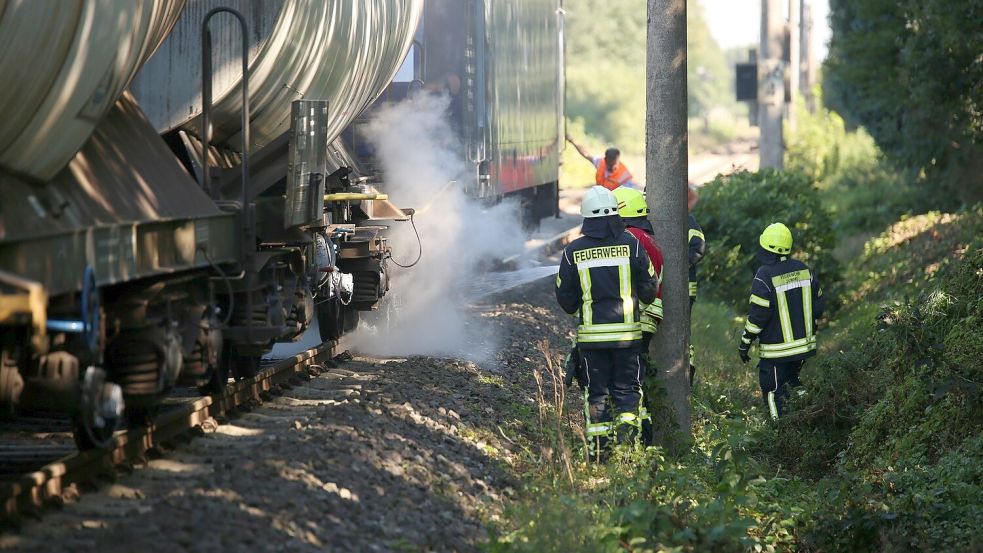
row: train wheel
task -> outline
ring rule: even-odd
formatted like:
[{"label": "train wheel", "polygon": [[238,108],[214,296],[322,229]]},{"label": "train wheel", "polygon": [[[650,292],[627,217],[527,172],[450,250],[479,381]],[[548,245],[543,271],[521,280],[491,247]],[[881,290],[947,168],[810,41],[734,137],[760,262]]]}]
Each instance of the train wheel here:
[{"label": "train wheel", "polygon": [[228,369],[223,366],[215,366],[209,372],[209,377],[206,383],[198,387],[199,392],[203,395],[221,394],[225,390],[228,380]]},{"label": "train wheel", "polygon": [[119,385],[105,380],[105,371],[91,366],[86,370],[83,382],[80,412],[73,417],[73,432],[76,445],[81,450],[108,447],[112,442],[114,433],[122,427],[124,406],[122,390]]},{"label": "train wheel", "polygon": [[344,318],[343,307],[340,301],[336,299],[333,299],[316,304],[316,312],[321,340],[324,342],[339,339],[344,332],[345,321]]},{"label": "train wheel", "polygon": [[209,361],[209,369],[207,375],[207,381],[202,385],[197,388],[202,395],[222,394],[227,386],[230,371],[230,367],[229,363],[234,359],[232,343],[221,341],[216,346],[216,350],[220,353]]},{"label": "train wheel", "polygon": [[232,374],[236,381],[254,377],[259,372],[261,356],[252,355],[235,355],[232,367]]}]

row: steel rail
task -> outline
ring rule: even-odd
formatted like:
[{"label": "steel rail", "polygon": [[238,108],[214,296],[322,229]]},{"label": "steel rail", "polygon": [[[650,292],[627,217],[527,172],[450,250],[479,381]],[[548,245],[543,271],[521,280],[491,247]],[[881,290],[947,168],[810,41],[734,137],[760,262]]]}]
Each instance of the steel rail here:
[{"label": "steel rail", "polygon": [[48,504],[59,502],[71,486],[96,481],[102,476],[112,473],[115,467],[143,458],[148,451],[234,409],[274,388],[306,374],[307,367],[328,361],[344,351],[344,337],[339,341],[326,342],[317,347],[293,356],[279,360],[252,377],[228,384],[223,392],[167,406],[149,424],[119,431],[108,448],[83,451],[68,456],[13,479],[0,482],[0,520],[13,521],[23,513],[37,513]]}]

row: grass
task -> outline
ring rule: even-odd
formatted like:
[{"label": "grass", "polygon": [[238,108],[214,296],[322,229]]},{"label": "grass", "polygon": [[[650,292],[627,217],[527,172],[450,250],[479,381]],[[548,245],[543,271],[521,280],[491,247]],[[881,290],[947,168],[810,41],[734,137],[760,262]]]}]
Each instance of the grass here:
[{"label": "grass", "polygon": [[[535,416],[547,437],[527,451],[529,471],[521,498],[510,505],[486,546],[489,551],[805,551],[973,550],[983,543],[983,533],[972,521],[983,515],[983,436],[974,430],[980,422],[975,404],[983,373],[970,372],[983,353],[979,328],[983,327],[978,279],[983,277],[983,266],[973,269],[983,245],[983,207],[950,214],[931,213],[905,219],[874,237],[850,263],[846,277],[849,291],[836,318],[821,327],[819,357],[808,362],[802,378],[811,395],[792,405],[793,412],[776,426],[764,416],[754,363],[741,364],[736,352],[743,314],[704,298],[697,302],[691,319],[699,377],[694,391],[694,449],[669,459],[660,448],[621,447],[608,465],[590,464],[577,447],[558,457],[557,436],[576,445],[578,426],[542,393]],[[930,356],[925,366],[909,361],[920,355]],[[566,410],[577,409],[576,401],[568,397]],[[905,347],[893,339],[916,340]],[[909,352],[906,347],[923,348],[923,354]]]}]

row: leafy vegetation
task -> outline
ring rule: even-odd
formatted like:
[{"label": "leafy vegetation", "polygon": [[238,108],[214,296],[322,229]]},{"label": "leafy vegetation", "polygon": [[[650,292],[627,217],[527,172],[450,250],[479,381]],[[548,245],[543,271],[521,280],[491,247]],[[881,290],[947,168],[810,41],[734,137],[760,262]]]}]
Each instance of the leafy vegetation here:
[{"label": "leafy vegetation", "polygon": [[712,252],[701,265],[701,290],[733,307],[742,308],[747,305],[747,297],[756,264],[754,260],[759,235],[766,226],[774,222],[783,222],[792,230],[794,241],[794,255],[811,266],[819,275],[825,291],[834,299],[837,295],[841,268],[832,254],[835,241],[831,216],[824,205],[819,191],[805,173],[789,171],[783,172],[769,169],[754,173],[746,171],[719,177],[702,188],[696,215],[711,243]]},{"label": "leafy vegetation", "polygon": [[737,363],[734,349],[742,322],[729,307],[700,300],[694,311],[694,333],[700,377],[694,392],[694,448],[673,459],[656,447],[645,451],[626,446],[609,464],[596,467],[575,456],[573,479],[557,478],[557,469],[532,477],[523,501],[514,504],[488,545],[490,551],[926,551],[977,551],[983,541],[983,397],[983,211],[982,207],[947,215],[932,213],[901,221],[868,243],[866,253],[852,262],[846,283],[852,288],[840,316],[823,329],[821,356],[809,362],[803,376],[809,394],[791,402],[790,413],[776,424],[768,422],[760,401],[755,371]]},{"label": "leafy vegetation", "polygon": [[[959,201],[950,194],[943,193],[923,176],[910,170],[902,169],[883,154],[865,129],[848,130],[842,118],[835,112],[821,106],[813,113],[806,109],[801,99],[795,107],[798,121],[796,129],[787,133],[785,163],[788,170],[803,172],[811,178],[821,192],[821,200],[831,213],[838,240],[861,246],[866,239],[903,217],[924,213],[933,209],[952,210],[958,208]],[[822,101],[821,90],[816,89],[815,96]]]},{"label": "leafy vegetation", "polygon": [[[644,151],[645,130],[643,116],[645,112],[646,0],[579,0],[565,5],[567,50],[566,65],[567,114],[571,123],[570,134],[579,140],[586,138],[587,145],[598,152],[613,145],[628,154],[641,155]],[[710,34],[700,2],[690,2],[688,6],[688,105],[691,116],[700,118],[694,129],[701,130],[712,109],[719,107],[733,107],[731,68],[727,65],[723,52]],[[566,165],[565,171],[573,168],[571,163]],[[718,124],[713,129],[724,128]]]},{"label": "leafy vegetation", "polygon": [[983,61],[979,56],[983,43],[983,0],[957,0],[946,2],[926,2],[918,0],[830,0],[830,22],[833,32],[824,72],[829,105],[843,115],[849,125],[866,127],[880,147],[895,164],[942,179],[949,190],[960,190],[965,201],[983,200],[983,172],[980,165],[983,153]]}]

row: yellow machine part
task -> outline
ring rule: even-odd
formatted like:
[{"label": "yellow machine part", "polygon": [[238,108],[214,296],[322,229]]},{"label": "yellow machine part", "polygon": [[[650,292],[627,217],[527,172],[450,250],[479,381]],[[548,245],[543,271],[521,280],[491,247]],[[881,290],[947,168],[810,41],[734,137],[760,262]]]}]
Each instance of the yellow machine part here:
[{"label": "yellow machine part", "polygon": [[43,285],[7,272],[0,271],[0,325],[5,325],[14,322],[14,318],[19,315],[29,315],[34,331],[33,335],[37,338],[44,338],[46,329],[46,316],[47,294]]},{"label": "yellow machine part", "polygon": [[388,194],[379,192],[373,187],[365,187],[369,189],[362,192],[348,192],[324,194],[324,202],[339,202],[358,201],[371,202],[362,205],[362,209],[371,220],[392,220],[405,221],[410,217],[389,200]]},{"label": "yellow machine part", "polygon": [[329,202],[349,201],[368,200],[388,200],[388,195],[380,193],[333,193],[324,195],[324,201]]}]

